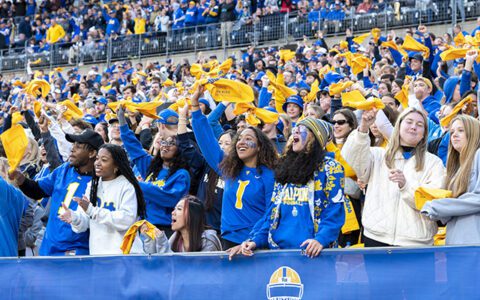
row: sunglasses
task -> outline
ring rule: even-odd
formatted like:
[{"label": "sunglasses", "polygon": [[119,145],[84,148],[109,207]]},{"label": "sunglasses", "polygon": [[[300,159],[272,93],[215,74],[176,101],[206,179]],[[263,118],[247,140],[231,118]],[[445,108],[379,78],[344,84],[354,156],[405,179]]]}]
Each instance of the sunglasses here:
[{"label": "sunglasses", "polygon": [[333,120],[330,122],[334,125],[336,124],[340,125],[343,125],[347,123],[347,120]]}]

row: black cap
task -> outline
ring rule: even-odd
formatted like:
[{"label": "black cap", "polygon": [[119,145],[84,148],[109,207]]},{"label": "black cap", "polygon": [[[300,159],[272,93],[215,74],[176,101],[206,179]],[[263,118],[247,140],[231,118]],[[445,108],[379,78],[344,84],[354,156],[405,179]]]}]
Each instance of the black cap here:
[{"label": "black cap", "polygon": [[79,134],[66,134],[66,140],[72,143],[76,142],[84,144],[87,144],[91,146],[96,150],[98,150],[104,143],[104,142],[101,136],[96,132],[91,129],[86,129]]},{"label": "black cap", "polygon": [[423,62],[423,55],[419,53],[416,53],[410,57],[409,60],[414,59],[418,60],[419,61]]}]

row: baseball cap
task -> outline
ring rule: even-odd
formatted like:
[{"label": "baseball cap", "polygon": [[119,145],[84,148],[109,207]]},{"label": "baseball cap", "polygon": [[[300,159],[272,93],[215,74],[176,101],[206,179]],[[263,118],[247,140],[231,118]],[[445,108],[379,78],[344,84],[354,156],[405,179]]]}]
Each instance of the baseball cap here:
[{"label": "baseball cap", "polygon": [[170,109],[165,109],[158,114],[159,118],[159,119],[155,120],[158,122],[167,125],[177,125],[179,116],[174,110]]},{"label": "baseball cap", "polygon": [[96,150],[98,150],[104,143],[104,142],[101,136],[96,132],[91,129],[86,129],[79,134],[66,134],[65,136],[67,140],[68,141],[72,143],[76,142],[78,143],[87,144],[91,146]]},{"label": "baseball cap", "polygon": [[108,102],[106,98],[104,97],[99,97],[93,101],[94,104],[99,103],[106,105],[108,104]]},{"label": "baseball cap", "polygon": [[427,78],[421,76],[419,77],[414,81],[423,81],[431,90],[433,87],[432,82]]}]

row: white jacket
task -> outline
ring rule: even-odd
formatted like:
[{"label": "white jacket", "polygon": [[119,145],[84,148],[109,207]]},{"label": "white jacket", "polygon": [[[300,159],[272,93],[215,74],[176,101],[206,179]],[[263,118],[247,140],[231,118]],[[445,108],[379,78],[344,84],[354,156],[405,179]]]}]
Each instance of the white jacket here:
[{"label": "white jacket", "polygon": [[347,162],[356,172],[357,177],[368,184],[362,218],[365,236],[374,240],[391,245],[404,246],[433,245],[433,237],[437,231],[436,223],[420,213],[415,207],[414,194],[417,187],[443,188],[445,179],[445,169],[440,159],[430,153],[426,153],[424,169],[418,173],[415,169],[416,161],[415,157],[405,160],[402,153],[398,152],[395,156],[395,168],[402,170],[406,179],[406,184],[402,189],[388,178],[390,169],[386,165],[384,157],[386,149],[369,146],[370,140],[368,134],[355,131],[351,133],[342,149],[342,155]]},{"label": "white jacket", "polygon": [[[122,174],[113,180],[109,181],[104,181],[100,178],[97,190],[97,197],[99,200],[96,207],[90,204],[86,213],[80,206],[72,214],[72,230],[75,232],[83,232],[90,228],[90,236],[89,241],[90,255],[96,255],[105,254],[109,255],[116,254],[122,254],[121,246],[125,233],[137,219],[137,200],[134,187]],[[89,198],[91,185],[91,181],[87,187],[85,195]]]}]

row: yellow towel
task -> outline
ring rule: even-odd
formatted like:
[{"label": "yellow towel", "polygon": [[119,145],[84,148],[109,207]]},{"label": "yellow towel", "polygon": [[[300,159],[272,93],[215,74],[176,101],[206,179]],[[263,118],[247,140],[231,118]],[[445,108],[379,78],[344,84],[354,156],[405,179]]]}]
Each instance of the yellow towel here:
[{"label": "yellow towel", "polygon": [[20,125],[12,125],[12,127],[0,135],[1,140],[6,154],[9,166],[9,173],[10,173],[17,169],[23,157],[28,146],[28,139],[25,132],[24,128]]},{"label": "yellow towel", "polygon": [[452,191],[443,189],[429,188],[423,187],[419,187],[415,192],[414,196],[415,200],[415,205],[418,210],[421,210],[425,203],[436,199],[448,198],[452,196]]},{"label": "yellow towel", "polygon": [[140,227],[144,224],[146,224],[148,228],[148,230],[146,233],[150,238],[154,240],[156,238],[155,235],[155,229],[156,227],[147,221],[145,220],[140,220],[142,221],[138,221],[131,226],[128,230],[124,236],[123,241],[120,247],[121,251],[122,249],[123,254],[129,254],[134,240]]}]

